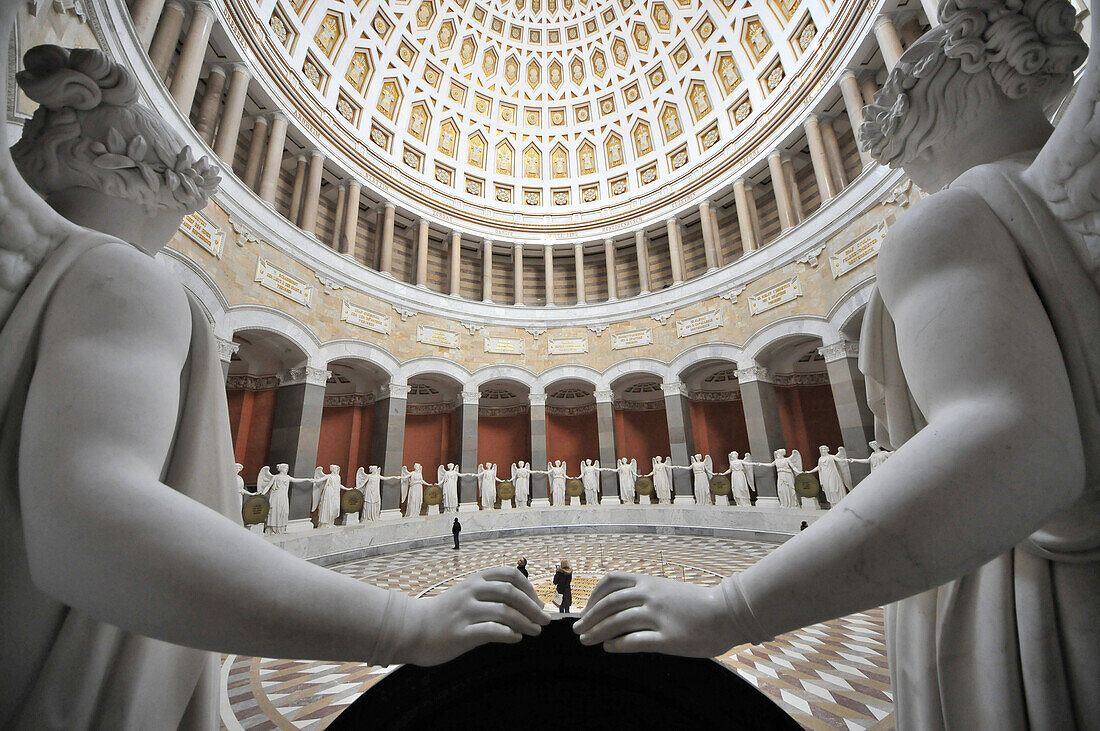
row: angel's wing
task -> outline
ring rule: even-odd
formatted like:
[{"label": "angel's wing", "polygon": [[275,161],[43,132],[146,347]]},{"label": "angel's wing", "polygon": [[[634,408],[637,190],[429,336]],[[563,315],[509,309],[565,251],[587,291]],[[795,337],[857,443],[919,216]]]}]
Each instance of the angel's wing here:
[{"label": "angel's wing", "polygon": [[600,468],[600,463],[598,459],[597,460],[593,460],[593,464],[591,465],[597,470],[601,469]]},{"label": "angel's wing", "polygon": [[791,450],[790,459],[795,469],[795,475],[799,474],[804,471],[803,462],[800,452],[797,450]]},{"label": "angel's wing", "polygon": [[744,471],[746,479],[752,491],[756,491],[755,480],[755,467],[751,464],[752,458],[750,453],[746,452],[743,456],[743,459],[746,464],[744,466]]},{"label": "angel's wing", "polygon": [[274,477],[268,466],[264,466],[259,473],[257,477],[256,492],[260,494],[265,494],[269,491],[271,486],[274,481]]},{"label": "angel's wing", "polygon": [[704,458],[704,463],[708,476],[713,477],[714,470],[712,457],[708,453]]},{"label": "angel's wing", "polygon": [[437,485],[442,483],[445,471],[445,466],[441,464],[437,468]]},{"label": "angel's wing", "polygon": [[638,467],[636,459],[631,459],[629,463],[634,476],[638,476]]},{"label": "angel's wing", "polygon": [[1068,229],[1082,236],[1092,257],[1100,257],[1100,49],[1095,39],[1100,39],[1100,13],[1093,12],[1090,17],[1093,45],[1087,56],[1086,69],[1081,78],[1076,92],[1054,132],[1022,177],[1050,206],[1052,210]]},{"label": "angel's wing", "polygon": [[851,491],[853,484],[850,467],[846,450],[843,446],[838,448],[837,456],[838,458],[837,464],[844,485],[847,490]]}]

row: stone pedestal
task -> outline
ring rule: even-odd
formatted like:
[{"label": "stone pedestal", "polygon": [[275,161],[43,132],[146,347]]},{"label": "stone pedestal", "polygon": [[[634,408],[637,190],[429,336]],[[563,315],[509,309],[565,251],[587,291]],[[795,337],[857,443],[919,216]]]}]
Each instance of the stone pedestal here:
[{"label": "stone pedestal", "polygon": [[819,501],[816,497],[802,497],[800,501],[802,509],[809,510],[820,510],[821,508]]}]

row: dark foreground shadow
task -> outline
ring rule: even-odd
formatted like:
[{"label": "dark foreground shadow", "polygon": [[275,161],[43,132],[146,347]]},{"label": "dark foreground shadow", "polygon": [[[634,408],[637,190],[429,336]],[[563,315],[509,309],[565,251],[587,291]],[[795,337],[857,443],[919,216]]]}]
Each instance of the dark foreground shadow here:
[{"label": "dark foreground shadow", "polygon": [[776,731],[802,728],[764,694],[716,661],[649,654],[616,655],[581,645],[571,628],[576,618],[568,617],[553,621],[537,638],[526,638],[517,645],[485,645],[437,668],[403,666],[380,681],[339,715],[329,729],[514,729],[525,731],[532,729],[599,729],[609,731],[621,729],[744,729]]}]

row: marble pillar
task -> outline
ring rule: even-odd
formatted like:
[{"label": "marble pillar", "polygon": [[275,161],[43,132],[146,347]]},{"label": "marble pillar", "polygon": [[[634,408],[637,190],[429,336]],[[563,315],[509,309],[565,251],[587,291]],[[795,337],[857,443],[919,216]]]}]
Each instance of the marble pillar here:
[{"label": "marble pillar", "polygon": [[[679,381],[662,383],[670,443],[670,456],[674,465],[688,466],[694,451],[694,442],[692,424],[690,416],[690,403],[683,383]],[[678,500],[691,502],[693,493],[691,473],[687,470],[673,470],[675,493]]]},{"label": "marble pillar", "polygon": [[485,239],[482,245],[482,301],[486,303],[492,302],[493,296],[493,285],[492,281],[493,263],[493,244],[492,240]]},{"label": "marble pillar", "polygon": [[639,279],[640,294],[644,294],[650,292],[650,281],[647,240],[647,236],[645,230],[639,230],[634,233],[638,275]]},{"label": "marble pillar", "polygon": [[841,191],[847,184],[847,175],[844,165],[844,161],[834,127],[831,119],[820,119],[820,128],[824,144],[827,162],[836,191]]},{"label": "marble pillar", "polygon": [[266,141],[269,121],[266,115],[255,117],[247,154],[246,165],[244,175],[244,182],[249,188],[256,190],[258,185],[260,173],[262,169],[264,153],[264,148]]},{"label": "marble pillar", "polygon": [[316,235],[316,231],[325,157],[319,150],[312,150],[310,156],[306,184],[303,194],[300,228],[308,234]]},{"label": "marble pillar", "polygon": [[[546,470],[548,456],[546,423],[545,394],[532,392],[529,398],[529,402],[531,449],[531,466],[533,470]],[[531,499],[541,499],[545,504],[549,493],[547,475],[531,475]]]},{"label": "marble pillar", "polygon": [[416,256],[415,286],[427,288],[428,251],[430,227],[428,220],[422,218],[418,224]]},{"label": "marble pillar", "polygon": [[287,117],[280,112],[274,112],[271,116],[268,138],[262,173],[261,173],[258,192],[260,198],[269,204],[274,205],[276,192],[282,165],[288,121]]},{"label": "marble pillar", "polygon": [[223,379],[228,379],[229,371],[233,354],[239,350],[241,344],[216,336],[216,344],[223,375]]},{"label": "marble pillar", "polygon": [[[480,391],[465,391],[461,393],[462,405],[458,408],[457,421],[459,428],[459,457],[460,471],[469,474],[476,474],[478,465],[478,424]],[[477,477],[462,477],[460,481],[459,491],[460,511],[478,511],[477,490]]]},{"label": "marble pillar", "polygon": [[756,242],[758,247],[762,246],[766,243],[763,239],[762,229],[757,205],[757,201],[753,184],[746,184],[747,203],[749,211]]},{"label": "marble pillar", "polygon": [[[271,465],[287,462],[291,474],[297,477],[311,477],[317,465],[317,456],[326,383],[332,372],[303,365],[279,374],[279,386],[276,397],[268,460]],[[307,486],[290,490],[290,518],[306,518],[311,513],[312,491]]]},{"label": "marble pillar", "polygon": [[[740,386],[750,449],[754,462],[772,462],[775,449],[786,448],[779,415],[778,402],[771,374],[765,368],[755,365],[738,369],[736,373]],[[756,467],[755,475],[758,506],[778,506],[778,501],[775,469],[768,467]]]},{"label": "marble pillar", "polygon": [[781,230],[785,231],[794,226],[796,222],[789,189],[781,155],[778,151],[774,151],[768,155],[769,170],[771,175],[774,196],[777,205]]},{"label": "marble pillar", "polygon": [[699,206],[700,220],[704,245],[704,250],[707,269],[709,271],[716,269],[718,265],[718,257],[716,251],[717,246],[712,215],[711,205],[709,201],[703,201]]},{"label": "marble pillar", "polygon": [[517,243],[513,249],[513,272],[514,306],[524,306],[523,258],[524,250],[523,244]]},{"label": "marble pillar", "polygon": [[294,182],[292,188],[288,219],[292,224],[299,225],[302,202],[302,198],[304,190],[309,158],[308,154],[303,153],[296,157]]},{"label": "marble pillar", "polygon": [[192,16],[190,25],[185,36],[170,88],[171,94],[181,112],[188,117],[190,113],[214,21],[214,11],[206,2],[197,2],[192,5]]},{"label": "marble pillar", "polygon": [[336,205],[334,211],[334,219],[332,232],[330,242],[330,248],[339,251],[343,227],[343,216],[346,205],[346,187],[342,183],[338,188]]},{"label": "marble pillar", "polygon": [[392,274],[392,268],[394,237],[394,228],[395,208],[394,204],[388,202],[384,204],[383,222],[382,223],[380,252],[380,264],[379,268],[382,273]]},{"label": "marble pillar", "polygon": [[577,305],[582,305],[586,303],[586,298],[584,268],[584,252],[582,244],[575,244],[573,248],[575,273],[576,301]]},{"label": "marble pillar", "polygon": [[802,222],[805,218],[805,212],[802,204],[801,193],[798,184],[792,159],[787,155],[783,155],[782,158],[783,169],[791,199],[791,204],[794,214],[794,219],[796,224]]},{"label": "marble pillar", "polygon": [[865,106],[872,105],[879,88],[875,77],[872,73],[862,77],[859,82],[862,97]]},{"label": "marble pillar", "polygon": [[618,300],[618,295],[617,276],[615,264],[615,248],[613,240],[609,238],[604,240],[605,265],[608,294],[608,301]]},{"label": "marble pillar", "polygon": [[674,216],[666,220],[666,228],[672,276],[674,285],[684,281],[684,276],[682,255],[680,243],[680,233],[678,221]]},{"label": "marble pillar", "polygon": [[718,219],[718,207],[712,203],[709,209],[709,214],[711,222],[711,228],[714,238],[714,249],[716,264],[719,268],[724,265],[724,257],[721,230]]},{"label": "marble pillar", "polygon": [[345,203],[346,207],[343,221],[344,229],[341,241],[340,252],[346,255],[354,257],[356,243],[358,236],[358,231],[362,182],[353,179],[346,182],[347,194]]},{"label": "marble pillar", "polygon": [[[375,402],[372,445],[370,464],[379,466],[383,475],[391,476],[400,475],[403,461],[405,422],[409,388],[406,384],[392,383],[383,389],[383,397]],[[382,489],[382,510],[398,509],[400,505],[400,486],[397,480],[385,480]]]},{"label": "marble pillar", "polygon": [[[824,345],[818,352],[824,356],[831,389],[839,423],[844,447],[851,457],[866,458],[869,453],[868,442],[874,439],[874,417],[867,403],[865,378],[858,367],[858,344],[847,341]],[[854,480],[859,481],[868,474],[868,465],[852,464],[851,469]]]},{"label": "marble pillar", "polygon": [[822,205],[829,199],[835,197],[837,190],[833,178],[833,172],[830,167],[824,139],[820,122],[816,116],[811,114],[805,119],[804,128],[807,138],[811,161]]},{"label": "marble pillar", "polygon": [[903,53],[904,49],[897,31],[890,16],[882,14],[875,19],[873,26],[875,36],[886,67],[887,72],[893,69]]},{"label": "marble pillar", "polygon": [[179,39],[186,13],[185,6],[177,0],[167,0],[149,48],[149,58],[158,75],[162,80],[166,79]]},{"label": "marble pillar", "polygon": [[[858,132],[863,120],[863,111],[864,103],[858,80],[852,70],[845,70],[842,75],[839,83],[846,111],[852,129],[858,142]],[[866,167],[873,162],[869,154],[861,146],[857,144],[862,165]]]},{"label": "marble pillar", "polygon": [[130,9],[131,18],[142,49],[147,50],[149,49],[165,5],[164,0],[135,0]]},{"label": "marble pillar", "polygon": [[459,296],[460,288],[461,256],[461,233],[457,231],[452,231],[450,240],[449,261],[449,286],[448,291],[451,296]]},{"label": "marble pillar", "polygon": [[554,250],[552,245],[546,244],[544,250],[544,280],[546,305],[551,306],[555,304],[554,287],[554,269],[553,258]]},{"label": "marble pillar", "polygon": [[[599,453],[599,460],[602,467],[612,468],[616,467],[617,457],[615,437],[613,403],[614,391],[595,391]],[[605,503],[611,502],[619,504],[617,474],[611,471],[603,471],[601,475],[601,501]]]},{"label": "marble pillar", "polygon": [[250,72],[244,64],[232,64],[232,71],[228,84],[228,88],[214,143],[214,152],[227,168],[232,169],[234,157],[238,142],[244,107],[251,78]]},{"label": "marble pillar", "polygon": [[756,250],[759,246],[753,224],[752,215],[750,210],[748,197],[752,194],[752,190],[743,178],[738,178],[734,183],[735,204],[743,254]]},{"label": "marble pillar", "polygon": [[206,85],[199,108],[195,126],[195,130],[206,143],[210,144],[213,139],[227,77],[225,66],[215,65],[209,69]]}]

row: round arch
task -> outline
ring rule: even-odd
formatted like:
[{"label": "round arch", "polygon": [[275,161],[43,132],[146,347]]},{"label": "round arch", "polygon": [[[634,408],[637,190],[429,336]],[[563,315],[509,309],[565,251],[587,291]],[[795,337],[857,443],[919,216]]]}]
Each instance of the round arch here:
[{"label": "round arch", "polygon": [[839,341],[842,337],[839,330],[822,317],[811,317],[805,316],[787,318],[771,323],[755,333],[747,340],[743,348],[741,368],[758,362],[761,355],[777,344],[796,336],[819,338],[823,344],[830,344]]},{"label": "round arch", "polygon": [[509,364],[496,364],[479,368],[473,372],[471,386],[478,388],[487,383],[496,380],[507,380],[517,382],[532,391],[537,378],[532,370],[523,367]]},{"label": "round arch", "polygon": [[600,372],[586,365],[567,365],[555,366],[539,374],[532,386],[532,392],[546,392],[548,387],[559,381],[568,379],[584,381],[592,386],[594,390],[602,389]]},{"label": "round arch", "polygon": [[672,373],[668,364],[654,358],[644,357],[637,357],[621,361],[607,368],[601,376],[603,390],[610,390],[615,382],[626,376],[642,374],[657,376],[664,384],[672,380]]},{"label": "round arch", "polygon": [[717,342],[697,345],[679,354],[670,361],[668,365],[669,373],[680,379],[684,373],[696,364],[706,361],[715,360],[723,360],[738,363],[743,357],[741,347],[731,343]]},{"label": "round arch", "polygon": [[325,342],[318,351],[318,357],[325,365],[339,359],[359,360],[380,368],[388,374],[392,380],[401,367],[400,363],[397,358],[378,346],[359,340],[342,339]]},{"label": "round arch", "polygon": [[407,384],[410,379],[420,376],[433,375],[441,375],[452,379],[460,384],[464,390],[470,381],[471,373],[464,367],[446,359],[435,356],[426,356],[404,361],[392,375],[392,382],[396,384]]},{"label": "round arch", "polygon": [[319,357],[320,340],[305,324],[280,310],[260,305],[247,305],[230,308],[225,316],[225,326],[229,336],[243,330],[261,330],[275,333],[287,339],[306,354],[307,365],[316,368],[323,368],[326,362]]}]

